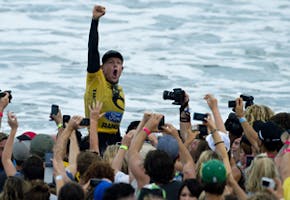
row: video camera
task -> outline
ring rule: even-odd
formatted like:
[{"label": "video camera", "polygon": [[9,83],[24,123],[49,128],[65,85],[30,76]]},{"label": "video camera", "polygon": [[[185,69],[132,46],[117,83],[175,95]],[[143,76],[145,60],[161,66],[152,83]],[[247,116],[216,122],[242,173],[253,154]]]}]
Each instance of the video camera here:
[{"label": "video camera", "polygon": [[[254,104],[254,98],[253,96],[249,96],[241,94],[240,97],[241,98],[246,102],[245,107],[246,108]],[[232,101],[228,101],[228,107],[231,108],[235,108],[236,106],[236,101],[234,100]]]},{"label": "video camera", "polygon": [[181,105],[183,103],[185,96],[185,91],[180,88],[176,88],[172,90],[174,91],[173,92],[167,91],[165,90],[163,93],[163,99],[165,100],[170,99],[168,100],[173,100],[175,101],[171,104],[177,105]]},{"label": "video camera", "polygon": [[0,89],[0,98],[4,97],[6,94],[7,92],[9,95],[8,99],[9,97],[9,103],[10,103],[12,98],[11,91],[12,90],[7,90],[2,92]]}]

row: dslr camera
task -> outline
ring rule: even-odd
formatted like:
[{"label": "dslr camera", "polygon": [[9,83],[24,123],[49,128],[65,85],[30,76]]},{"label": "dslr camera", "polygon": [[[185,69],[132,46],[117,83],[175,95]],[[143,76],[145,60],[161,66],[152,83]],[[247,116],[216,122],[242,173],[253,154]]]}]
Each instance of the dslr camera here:
[{"label": "dslr camera", "polygon": [[9,94],[8,99],[9,97],[9,103],[10,103],[12,98],[11,91],[12,90],[7,90],[2,92],[0,89],[0,98],[4,97],[6,94],[7,92]]},{"label": "dslr camera", "polygon": [[173,100],[175,101],[171,104],[177,105],[181,105],[183,103],[185,96],[185,91],[180,88],[176,88],[172,90],[174,91],[173,92],[167,91],[165,90],[163,93],[163,99],[165,100],[170,99],[168,100]]},{"label": "dslr camera", "polygon": [[[252,96],[245,95],[241,94],[240,97],[241,98],[246,102],[245,107],[246,108],[254,104],[254,97]],[[235,108],[236,106],[236,102],[234,99],[233,101],[229,101],[228,103],[228,107],[231,108]]]}]

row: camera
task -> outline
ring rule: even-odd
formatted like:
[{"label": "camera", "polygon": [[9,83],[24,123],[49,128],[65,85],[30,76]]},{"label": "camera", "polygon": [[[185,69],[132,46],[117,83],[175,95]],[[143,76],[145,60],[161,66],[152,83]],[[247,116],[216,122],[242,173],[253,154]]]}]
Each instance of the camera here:
[{"label": "camera", "polygon": [[198,125],[198,129],[200,133],[198,134],[203,137],[203,136],[207,136],[208,135],[208,131],[207,126],[203,125]]},{"label": "camera", "polygon": [[89,126],[90,124],[90,119],[88,118],[83,118],[79,125],[82,126]]},{"label": "camera", "polygon": [[251,164],[254,158],[255,157],[251,155],[247,155],[246,158],[246,167],[249,167]]},{"label": "camera", "polygon": [[266,177],[262,177],[261,181],[261,185],[264,187],[274,189],[276,184],[275,185],[275,181],[273,179]]},{"label": "camera", "polygon": [[195,112],[193,116],[193,120],[204,121],[206,121],[203,119],[208,117],[208,115],[207,114],[197,113]]},{"label": "camera", "polygon": [[164,126],[165,122],[165,117],[163,116],[160,121],[158,126],[158,130],[162,130],[163,129],[162,126]]},{"label": "camera", "polygon": [[11,91],[12,90],[7,90],[2,92],[0,89],[0,98],[4,97],[6,94],[7,92],[9,94],[8,99],[9,97],[9,103],[10,103],[12,98]]},{"label": "camera", "polygon": [[228,131],[232,134],[238,137],[241,137],[243,132],[243,129],[240,123],[238,118],[235,113],[231,112],[228,117],[224,124],[227,131]]},{"label": "camera", "polygon": [[165,90],[163,93],[163,99],[165,100],[170,99],[168,100],[173,100],[175,101],[171,104],[177,105],[181,105],[183,103],[185,96],[185,91],[180,88],[176,88],[172,90],[174,91],[173,92],[167,91]]},{"label": "camera", "polygon": [[[246,108],[254,104],[254,97],[252,96],[250,96],[242,94],[241,93],[240,98],[241,98],[246,102],[245,107]],[[228,101],[228,107],[231,108],[235,108],[236,106],[236,101],[234,100],[232,101]]]}]

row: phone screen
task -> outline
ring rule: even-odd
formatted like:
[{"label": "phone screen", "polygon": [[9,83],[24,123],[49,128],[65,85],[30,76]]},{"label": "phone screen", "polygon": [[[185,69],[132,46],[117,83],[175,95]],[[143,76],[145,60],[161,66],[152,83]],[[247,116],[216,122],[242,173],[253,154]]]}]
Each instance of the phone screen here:
[{"label": "phone screen", "polygon": [[51,105],[51,115],[57,115],[59,111],[59,106],[57,105],[53,105],[55,104]]},{"label": "phone screen", "polygon": [[164,126],[165,122],[165,117],[163,116],[159,123],[158,128],[158,130],[162,130],[162,126]]}]

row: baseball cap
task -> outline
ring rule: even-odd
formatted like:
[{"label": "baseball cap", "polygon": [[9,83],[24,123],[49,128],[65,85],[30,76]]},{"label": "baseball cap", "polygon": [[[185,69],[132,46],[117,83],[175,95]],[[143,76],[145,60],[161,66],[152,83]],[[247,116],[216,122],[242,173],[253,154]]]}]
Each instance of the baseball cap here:
[{"label": "baseball cap", "polygon": [[30,143],[32,142],[28,141],[18,141],[14,143],[13,148],[13,156],[15,160],[22,161],[26,160],[30,155]]},{"label": "baseball cap", "polygon": [[103,54],[102,61],[103,65],[108,59],[113,57],[118,58],[123,62],[123,56],[118,51],[112,50],[107,51],[104,55]]},{"label": "baseball cap", "polygon": [[29,131],[27,131],[18,136],[16,138],[22,141],[23,140],[32,140],[37,134],[33,132]]},{"label": "baseball cap", "polygon": [[112,183],[108,181],[104,180],[103,180],[95,187],[94,192],[94,200],[102,200],[103,198],[103,197],[105,190],[111,186],[112,186]]},{"label": "baseball cap", "polygon": [[54,143],[53,138],[51,136],[44,134],[38,134],[31,140],[30,151],[31,154],[35,154],[39,156],[44,159],[45,157],[45,153],[49,153],[52,152],[53,147]]},{"label": "baseball cap", "polygon": [[279,126],[274,123],[270,121],[267,122],[255,121],[253,125],[254,128],[258,134],[260,140],[261,140],[264,142],[277,142],[281,141],[281,136],[284,131]]},{"label": "baseball cap", "polygon": [[158,140],[157,149],[165,152],[174,160],[178,157],[179,153],[179,149],[177,140],[172,136],[170,135],[164,135],[158,138]]},{"label": "baseball cap", "polygon": [[[221,139],[224,143],[227,151],[231,150],[230,149],[230,142],[229,135],[220,131],[218,131],[219,135],[220,135]],[[211,150],[215,151],[215,142],[213,138],[212,134],[208,135],[207,134],[206,139],[207,143]]]},{"label": "baseball cap", "polygon": [[226,181],[226,170],[224,165],[221,161],[216,159],[212,159],[202,164],[201,172],[201,176],[202,182],[207,183],[222,183]]}]

